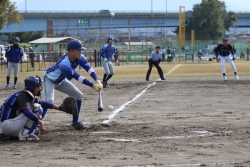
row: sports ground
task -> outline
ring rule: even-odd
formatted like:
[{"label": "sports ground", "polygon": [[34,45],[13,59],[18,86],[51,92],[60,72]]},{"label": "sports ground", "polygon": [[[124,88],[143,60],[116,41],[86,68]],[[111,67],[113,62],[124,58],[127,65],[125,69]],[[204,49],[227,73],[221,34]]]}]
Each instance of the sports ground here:
[{"label": "sports ground", "polygon": [[[230,65],[226,64],[228,79],[227,83],[223,80],[220,69],[220,64],[215,62],[202,62],[194,64],[162,63],[161,66],[167,79],[166,81],[158,81],[159,75],[154,67],[149,81],[144,81],[148,65],[130,66],[115,66],[116,73],[109,83],[110,87],[103,91],[104,112],[97,112],[97,93],[92,89],[75,81],[71,81],[84,93],[84,99],[80,119],[90,127],[88,130],[76,131],[70,129],[71,116],[55,110],[49,110],[44,120],[46,128],[46,133],[40,136],[40,141],[0,141],[0,166],[7,166],[231,166],[250,166],[250,115],[248,102],[250,98],[250,65],[248,61],[235,61],[240,80],[236,81],[233,75]],[[5,72],[1,70],[0,99],[2,104],[6,97],[17,90],[12,89],[5,90]],[[19,90],[23,87],[23,79],[30,75],[42,75],[44,71],[34,72],[19,72]],[[67,95],[55,91],[55,104],[60,104]],[[94,68],[100,78],[103,74],[103,68]],[[80,70],[79,73],[87,78],[88,74],[84,70]],[[109,104],[115,106],[113,111],[106,109]]]}]

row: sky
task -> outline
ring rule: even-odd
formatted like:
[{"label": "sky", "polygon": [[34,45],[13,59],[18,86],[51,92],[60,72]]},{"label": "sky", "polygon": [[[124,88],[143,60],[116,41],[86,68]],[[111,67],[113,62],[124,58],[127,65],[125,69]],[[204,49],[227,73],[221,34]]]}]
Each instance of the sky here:
[{"label": "sky", "polygon": [[[36,10],[42,11],[40,10],[55,10],[53,11],[60,10],[73,10],[92,11],[96,11],[104,9],[107,9],[113,12],[118,11],[151,11],[152,6],[153,11],[161,11],[176,12],[179,10],[179,6],[185,6],[185,10],[192,10],[193,5],[201,2],[203,0],[69,0],[14,0],[10,0],[17,3],[17,9],[24,12],[26,8],[28,12],[29,11]],[[250,0],[223,0],[226,4],[228,10],[236,12],[250,12],[249,5],[246,5],[246,1],[250,1]],[[25,1],[27,5],[25,9]],[[151,6],[151,1],[153,2]]]}]

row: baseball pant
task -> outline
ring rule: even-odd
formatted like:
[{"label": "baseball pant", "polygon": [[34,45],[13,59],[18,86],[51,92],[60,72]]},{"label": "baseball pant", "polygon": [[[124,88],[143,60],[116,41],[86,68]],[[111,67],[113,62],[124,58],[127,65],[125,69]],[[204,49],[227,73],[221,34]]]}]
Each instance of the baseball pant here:
[{"label": "baseball pant", "polygon": [[114,75],[115,72],[114,69],[113,65],[111,61],[104,61],[104,59],[101,59],[102,64],[106,74],[109,75],[109,74]]},{"label": "baseball pant", "polygon": [[153,65],[157,68],[159,76],[161,77],[159,78],[164,78],[162,69],[161,68],[158,63],[158,61],[154,61],[151,59],[148,60],[149,66],[149,68],[146,76],[146,80],[148,80],[152,70]]},{"label": "baseball pant", "polygon": [[24,130],[24,126],[25,126],[29,119],[22,113],[20,114],[16,117],[12,119],[5,120],[4,122],[0,122],[0,127],[2,132],[7,136],[14,137],[18,137],[20,133]]},{"label": "baseball pant", "polygon": [[35,58],[34,57],[30,57],[30,62],[33,69],[34,67],[34,60]]},{"label": "baseball pant", "polygon": [[18,75],[19,63],[8,62],[8,66],[7,77],[10,77],[12,70],[13,67],[14,69],[14,77],[18,77]]},{"label": "baseball pant", "polygon": [[59,84],[54,83],[53,81],[48,78],[46,74],[43,76],[44,86],[43,93],[45,101],[53,103],[54,101],[54,89],[55,89],[66,94],[70,96],[72,96],[76,98],[76,100],[80,100],[81,101],[83,97],[83,95],[82,93],[76,86],[66,79]]},{"label": "baseball pant", "polygon": [[223,57],[222,56],[220,57],[221,63],[221,67],[222,73],[226,73],[225,66],[226,60],[229,62],[232,68],[233,72],[237,72],[237,70],[232,59],[231,60],[231,56],[227,56]]}]

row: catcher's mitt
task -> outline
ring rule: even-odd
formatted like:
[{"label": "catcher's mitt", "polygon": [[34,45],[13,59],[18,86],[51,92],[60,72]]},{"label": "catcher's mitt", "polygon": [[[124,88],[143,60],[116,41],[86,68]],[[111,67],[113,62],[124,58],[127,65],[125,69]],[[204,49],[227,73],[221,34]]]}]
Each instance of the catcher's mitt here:
[{"label": "catcher's mitt", "polygon": [[62,104],[59,108],[59,110],[63,111],[69,114],[72,114],[74,116],[78,115],[77,104],[76,99],[73,97],[68,97],[64,99]]},{"label": "catcher's mitt", "polygon": [[235,61],[237,59],[234,57],[232,57],[232,60]]}]

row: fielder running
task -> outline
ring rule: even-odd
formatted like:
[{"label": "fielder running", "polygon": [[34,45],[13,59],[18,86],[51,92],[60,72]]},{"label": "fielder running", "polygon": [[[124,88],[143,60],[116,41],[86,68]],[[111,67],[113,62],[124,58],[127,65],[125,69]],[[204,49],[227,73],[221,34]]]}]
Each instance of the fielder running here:
[{"label": "fielder running", "polygon": [[[231,58],[230,53],[233,55],[234,55],[234,53],[233,49],[231,45],[227,43],[229,38],[225,37],[221,40],[223,40],[223,43],[218,45],[214,50],[216,58],[217,63],[218,62],[221,61],[221,68],[223,75],[224,80],[227,81],[226,71],[225,69],[225,65],[226,59],[230,64],[234,73],[236,81],[237,80],[239,80],[239,76],[237,74],[237,70],[234,64],[233,60],[235,60],[235,57]],[[220,60],[218,57],[220,54]]]},{"label": "fielder running", "polygon": [[14,41],[12,46],[11,46],[7,49],[6,54],[8,57],[8,70],[6,78],[6,89],[10,88],[9,87],[10,76],[12,71],[13,66],[14,68],[14,83],[13,88],[15,89],[17,88],[16,84],[18,79],[18,75],[19,63],[22,59],[22,57],[24,53],[23,48],[19,46],[19,41],[20,41],[19,37],[16,37],[12,40]]},{"label": "fielder running", "polygon": [[[44,83],[44,90],[43,90],[45,101],[52,102],[54,101],[54,89],[55,89],[68,95],[76,98],[77,102],[78,111],[78,115],[73,117],[72,123],[71,125],[74,129],[78,130],[87,128],[85,125],[78,121],[82,102],[83,95],[81,91],[73,84],[69,81],[73,78],[79,82],[93,88],[97,92],[101,91],[103,86],[96,73],[90,65],[85,56],[81,54],[81,51],[86,50],[82,45],[81,41],[77,40],[71,40],[67,45],[68,54],[64,55],[56,64],[48,68],[45,73],[43,77]],[[82,76],[79,75],[75,70],[78,65],[84,68],[88,73],[98,84],[94,84]],[[43,107],[43,118],[46,114],[48,108]]]},{"label": "fielder running", "polygon": [[115,73],[113,65],[111,61],[112,61],[112,56],[114,55],[116,62],[119,66],[118,56],[117,58],[116,48],[113,44],[114,39],[113,37],[109,37],[107,40],[107,44],[103,46],[103,47],[100,51],[101,61],[105,72],[103,78],[103,87],[105,88],[109,87],[108,81],[114,74]]},{"label": "fielder running", "polygon": [[[40,77],[36,76],[31,76],[24,79],[25,89],[15,93],[11,95],[6,99],[4,103],[0,109],[0,128],[6,137],[12,137],[16,138],[20,140],[38,140],[37,133],[43,134],[45,131],[45,127],[42,121],[41,116],[43,111],[41,107],[45,107],[59,110],[61,108],[51,103],[39,100],[34,96],[40,96],[42,88],[42,81]],[[40,131],[35,131],[38,124],[40,125]]]}]

